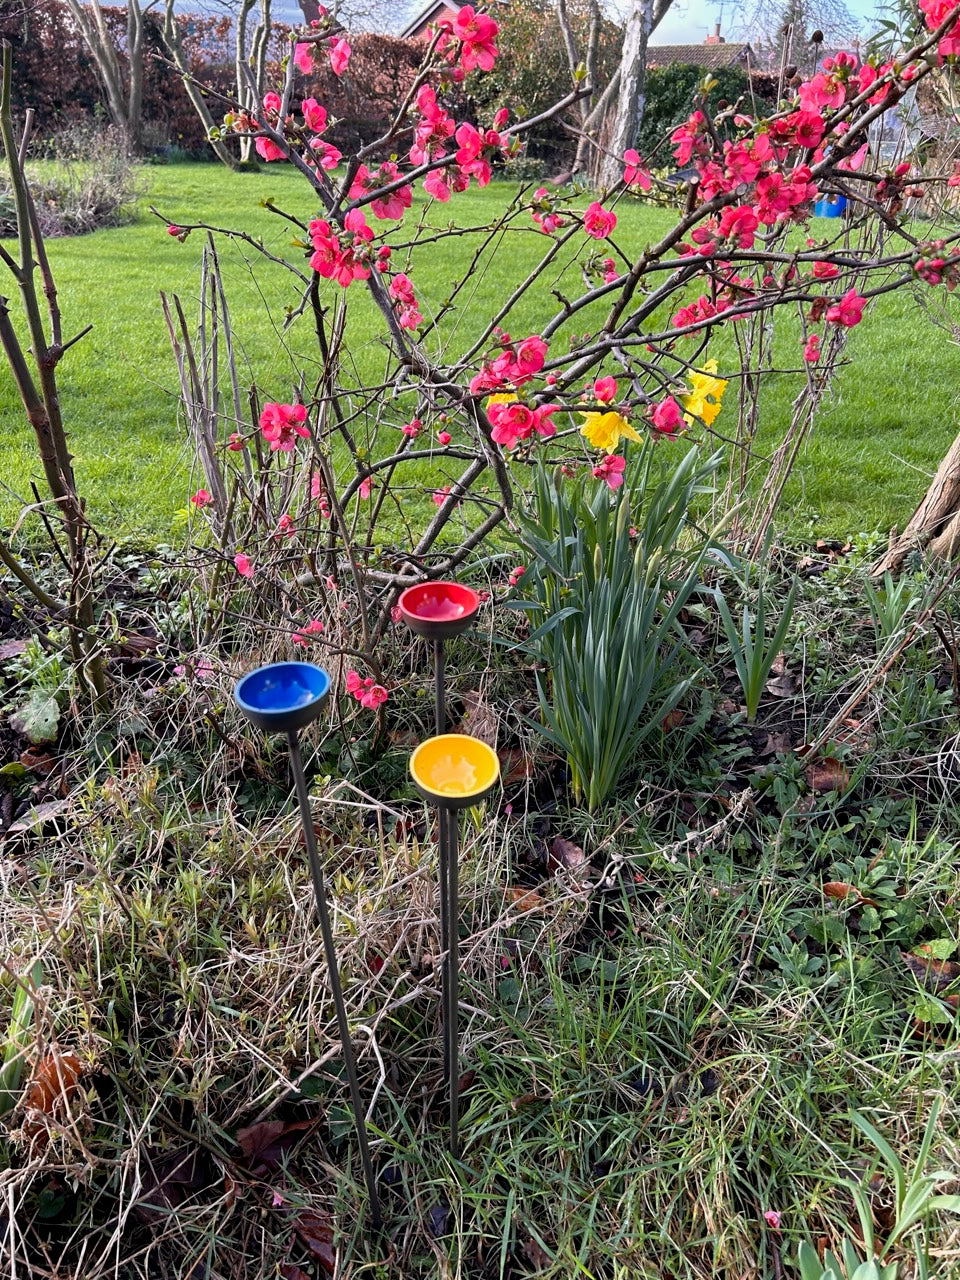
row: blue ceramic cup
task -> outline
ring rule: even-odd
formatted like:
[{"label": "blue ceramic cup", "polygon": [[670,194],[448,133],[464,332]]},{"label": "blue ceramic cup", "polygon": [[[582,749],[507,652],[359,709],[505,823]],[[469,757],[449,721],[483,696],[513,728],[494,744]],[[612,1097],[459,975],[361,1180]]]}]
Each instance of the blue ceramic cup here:
[{"label": "blue ceramic cup", "polygon": [[237,682],[234,691],[235,700],[239,708],[255,725],[269,732],[291,732],[304,727],[320,716],[329,698],[331,679],[325,670],[313,664],[304,662],[281,662],[263,666],[248,673]]}]

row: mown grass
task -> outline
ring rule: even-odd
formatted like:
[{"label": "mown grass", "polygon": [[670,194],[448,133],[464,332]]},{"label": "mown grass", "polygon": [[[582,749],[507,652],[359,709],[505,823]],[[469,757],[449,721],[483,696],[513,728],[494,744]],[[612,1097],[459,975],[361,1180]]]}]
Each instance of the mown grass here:
[{"label": "mown grass", "polygon": [[[148,169],[149,189],[136,224],[50,244],[68,333],[91,321],[95,328],[59,366],[62,397],[80,478],[94,521],[120,540],[168,539],[175,513],[183,509],[197,475],[178,415],[178,383],[159,303],[159,291],[180,295],[190,315],[197,292],[203,237],[195,233],[181,246],[145,208],[154,203],[171,221],[200,221],[249,231],[280,256],[291,255],[291,227],[261,205],[267,198],[305,218],[313,212],[306,190],[295,174],[277,167],[259,173],[231,174],[217,166],[189,164]],[[849,342],[850,365],[840,374],[786,495],[782,516],[792,531],[842,536],[905,521],[955,433],[957,350],[952,338],[932,324],[909,291],[883,298]],[[241,242],[219,240],[234,325],[242,345],[245,377],[275,399],[287,396],[298,376],[316,366],[316,349],[308,319],[301,317],[283,334],[284,309],[296,304],[295,281]],[[485,259],[444,336],[453,346],[477,332],[544,248],[544,238],[531,230],[506,236]],[[10,524],[40,471],[10,378],[0,379],[0,516]],[[442,305],[472,248],[469,237],[452,237],[415,253],[412,269],[428,314]],[[376,319],[360,289],[352,290],[349,353],[361,380],[376,378],[382,366]],[[501,211],[514,188],[496,183],[429,213],[433,224],[486,225]],[[565,277],[553,272],[519,304],[508,325],[516,334],[536,331],[556,306],[552,288],[577,289],[580,274],[571,254]],[[802,385],[798,374],[772,375],[763,391],[761,449],[773,446],[789,419],[790,401]],[[617,240],[629,255],[670,224],[670,212],[621,202]],[[779,367],[797,367],[795,344],[788,336],[776,350]],[[730,340],[721,337],[710,350],[723,362]]]}]

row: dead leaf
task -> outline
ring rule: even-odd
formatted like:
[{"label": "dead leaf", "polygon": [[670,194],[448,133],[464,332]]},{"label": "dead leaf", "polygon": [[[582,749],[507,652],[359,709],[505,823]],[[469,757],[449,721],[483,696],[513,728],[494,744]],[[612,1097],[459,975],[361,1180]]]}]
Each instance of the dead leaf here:
[{"label": "dead leaf", "polygon": [[767,757],[777,754],[787,755],[792,751],[792,740],[789,731],[771,731],[766,733],[764,744],[757,751],[758,757]]},{"label": "dead leaf", "polygon": [[662,732],[666,735],[683,724],[685,717],[685,713],[679,708],[674,708],[663,717],[661,721]]},{"label": "dead leaf", "polygon": [[560,837],[555,837],[548,846],[548,867],[552,870],[564,870],[573,871],[583,866],[586,862],[586,857],[582,848],[570,841]]},{"label": "dead leaf", "polygon": [[796,695],[798,685],[795,677],[788,673],[772,676],[766,682],[764,688],[770,696],[778,698],[787,698]]},{"label": "dead leaf", "polygon": [[805,778],[810,789],[814,792],[820,794],[833,790],[842,792],[849,784],[849,772],[840,761],[832,757],[825,757],[811,764],[805,771]]},{"label": "dead leaf", "polygon": [[553,1260],[550,1256],[536,1240],[530,1237],[523,1246],[523,1254],[532,1265],[539,1270],[545,1270]]},{"label": "dead leaf", "polygon": [[460,731],[476,738],[496,750],[499,730],[499,718],[495,710],[479,690],[469,690],[464,695],[465,710]]},{"label": "dead leaf", "polygon": [[317,1260],[321,1268],[327,1275],[334,1276],[336,1271],[336,1251],[333,1241],[333,1231],[328,1218],[313,1210],[303,1210],[294,1221],[294,1230],[301,1241]]},{"label": "dead leaf", "polygon": [[208,1159],[200,1149],[194,1146],[183,1146],[170,1151],[162,1152],[154,1148],[143,1148],[141,1159],[141,1195],[134,1207],[137,1215],[148,1227],[168,1224],[178,1208],[213,1183],[215,1176]]},{"label": "dead leaf", "polygon": [[276,1170],[304,1131],[314,1127],[316,1121],[300,1121],[288,1124],[281,1121],[263,1121],[237,1131],[236,1140],[252,1173],[259,1173]]},{"label": "dead leaf", "polygon": [[949,960],[940,960],[932,956],[923,956],[901,951],[901,958],[919,982],[934,992],[942,991],[960,978],[960,962]]},{"label": "dead leaf", "polygon": [[502,784],[504,788],[529,780],[533,775],[533,760],[526,752],[515,749],[498,753],[501,765]]},{"label": "dead leaf", "polygon": [[543,905],[543,897],[535,890],[516,886],[507,888],[507,898],[511,905],[520,912],[526,912],[537,909]]},{"label": "dead leaf", "polygon": [[822,890],[825,896],[838,900],[845,900],[849,897],[853,898],[855,903],[877,907],[877,902],[861,893],[855,886],[844,882],[827,882],[822,885]]},{"label": "dead leaf", "polygon": [[79,1057],[73,1053],[62,1054],[51,1049],[36,1064],[33,1075],[24,1095],[24,1105],[29,1110],[42,1113],[50,1118],[58,1108],[66,1105],[76,1091],[82,1069]]},{"label": "dead leaf", "polygon": [[280,1280],[313,1280],[310,1276],[297,1265],[291,1263],[281,1264],[279,1271]]},{"label": "dead leaf", "polygon": [[57,758],[49,752],[39,751],[33,746],[21,753],[20,760],[21,765],[30,772],[42,777],[48,776],[57,765]]},{"label": "dead leaf", "polygon": [[43,803],[32,808],[8,828],[6,835],[24,834],[37,831],[65,811],[68,807],[68,801],[63,799]]},{"label": "dead leaf", "polygon": [[0,662],[22,655],[26,651],[27,645],[26,640],[13,639],[0,642]]}]

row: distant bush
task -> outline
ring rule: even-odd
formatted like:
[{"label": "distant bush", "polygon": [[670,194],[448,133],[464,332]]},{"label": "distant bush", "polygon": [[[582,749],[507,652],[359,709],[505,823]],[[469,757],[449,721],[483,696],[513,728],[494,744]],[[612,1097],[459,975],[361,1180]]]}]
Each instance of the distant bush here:
[{"label": "distant bush", "polygon": [[[643,118],[638,136],[637,149],[648,161],[653,159],[655,163],[669,163],[669,148],[662,147],[654,160],[654,150],[672,131],[689,117],[707,72],[703,67],[674,62],[670,66],[649,68],[646,78],[646,98]],[[753,113],[750,78],[745,70],[734,66],[710,72],[710,77],[715,83],[706,97],[706,113],[713,117],[721,108],[721,103],[734,103],[741,98],[746,98],[744,109],[748,115]],[[769,102],[763,101],[762,107],[769,108]]]},{"label": "distant bush", "polygon": [[[117,129],[96,123],[85,124],[77,123],[68,126],[55,135],[48,145],[45,156],[30,167],[29,179],[43,235],[55,237],[80,234],[104,227],[121,225],[134,217],[137,198],[142,194],[141,169],[127,154],[124,137]],[[9,187],[0,185],[0,235],[11,236],[17,231]]]}]

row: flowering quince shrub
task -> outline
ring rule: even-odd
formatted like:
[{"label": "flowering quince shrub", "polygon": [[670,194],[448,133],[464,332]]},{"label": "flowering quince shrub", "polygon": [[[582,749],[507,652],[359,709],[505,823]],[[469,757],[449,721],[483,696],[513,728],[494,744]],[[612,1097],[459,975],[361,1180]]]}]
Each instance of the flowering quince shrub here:
[{"label": "flowering quince shrub", "polygon": [[[908,162],[878,168],[868,144],[869,127],[941,61],[960,57],[960,5],[923,0],[925,35],[887,62],[843,52],[826,59],[769,117],[754,116],[747,100],[734,105],[719,130],[698,104],[667,139],[671,164],[696,174],[678,196],[634,149],[623,154],[622,181],[587,198],[570,189],[507,190],[495,228],[457,225],[457,200],[465,191],[490,184],[495,168],[521,153],[529,123],[500,112],[488,119],[465,118],[456,106],[463,77],[490,71],[499,55],[497,15],[469,5],[434,29],[416,79],[380,138],[345,157],[328,141],[332,112],[304,87],[321,64],[342,75],[349,68],[350,38],[327,13],[294,39],[278,80],[255,112],[228,112],[223,128],[254,138],[263,161],[293,168],[304,184],[299,208],[281,211],[298,238],[285,259],[263,250],[271,267],[291,273],[287,323],[311,328],[312,352],[260,372],[250,426],[235,394],[233,414],[214,413],[210,447],[202,451],[206,485],[192,499],[193,520],[211,523],[231,582],[289,613],[289,645],[362,654],[373,675],[351,670],[347,690],[366,708],[379,708],[387,691],[374,657],[404,584],[455,573],[510,512],[530,460],[549,449],[570,472],[582,467],[612,502],[625,481],[631,449],[715,436],[736,446],[728,499],[741,501],[760,398],[751,387],[770,363],[768,325],[783,315],[803,388],[783,446],[769,465],[749,530],[759,540],[771,520],[798,447],[851,333],[870,319],[871,300],[900,286],[954,289],[960,267],[957,232],[923,242],[903,224],[923,184]],[[522,248],[512,289],[496,313],[461,323],[473,278],[514,243]],[[622,214],[625,200],[676,201],[676,223],[653,244],[634,244]],[[381,359],[375,379],[359,376],[351,345],[354,299],[362,292],[367,333],[371,303],[379,322]],[[435,244],[449,238],[464,246],[462,277],[452,285],[431,276]],[[827,224],[815,218],[816,202],[834,194],[847,199],[850,218]],[[183,243],[203,225],[178,216],[167,229]],[[733,334],[722,359],[713,338],[721,327]],[[582,90],[576,87],[555,108],[564,111]],[[535,330],[516,317],[540,314]]]}]

